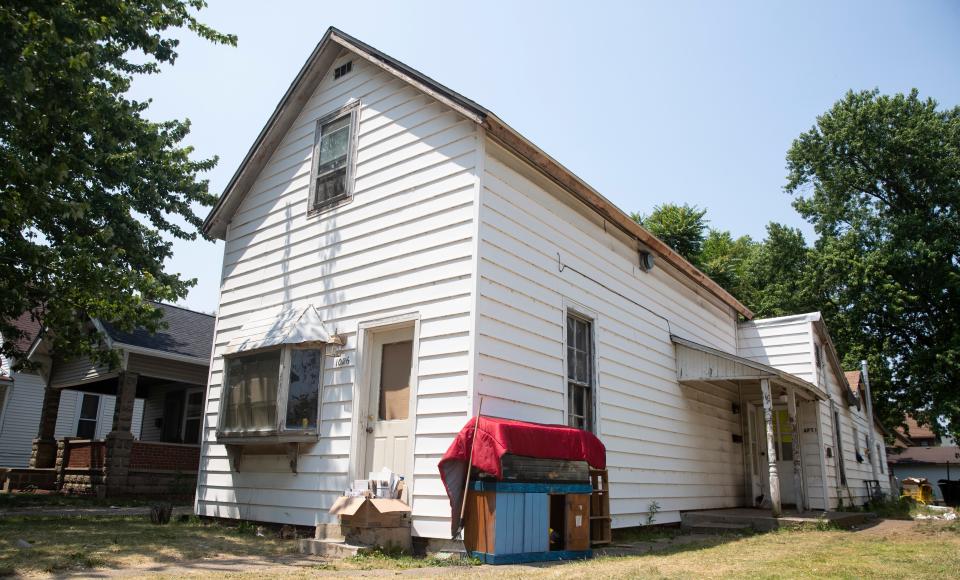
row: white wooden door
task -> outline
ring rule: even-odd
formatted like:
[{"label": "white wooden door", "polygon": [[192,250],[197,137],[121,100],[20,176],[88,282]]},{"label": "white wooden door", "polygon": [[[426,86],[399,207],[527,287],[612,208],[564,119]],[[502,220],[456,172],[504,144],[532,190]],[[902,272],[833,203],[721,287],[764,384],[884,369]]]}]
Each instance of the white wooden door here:
[{"label": "white wooden door", "polygon": [[[781,504],[796,504],[795,486],[793,474],[793,465],[792,454],[793,436],[790,428],[789,417],[786,407],[773,407],[774,446],[777,454],[777,468],[780,486]],[[769,504],[769,472],[764,415],[762,407],[756,406],[755,417],[757,444],[757,450],[760,461],[761,478],[765,503]]]},{"label": "white wooden door", "polygon": [[368,405],[365,429],[366,439],[365,470],[360,477],[366,478],[369,472],[378,472],[385,467],[410,481],[412,473],[408,458],[412,440],[410,434],[410,418],[412,374],[413,332],[412,327],[375,333],[371,342],[373,358],[371,367]]}]

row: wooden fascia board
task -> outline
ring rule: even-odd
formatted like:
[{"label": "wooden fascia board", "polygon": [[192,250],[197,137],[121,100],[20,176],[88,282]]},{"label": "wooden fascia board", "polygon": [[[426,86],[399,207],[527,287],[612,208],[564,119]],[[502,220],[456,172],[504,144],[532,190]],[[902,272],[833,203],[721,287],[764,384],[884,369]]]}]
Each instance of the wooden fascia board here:
[{"label": "wooden fascia board", "polygon": [[[202,229],[203,233],[214,238],[225,239],[226,225],[232,212],[231,206],[240,201],[235,201],[236,195],[242,195],[252,186],[253,182],[309,99],[313,89],[320,80],[316,78],[319,70],[325,72],[336,56],[334,55],[321,59],[333,33],[331,28],[318,43],[274,110],[238,167],[224,191],[203,222]],[[226,209],[228,216],[222,216]],[[322,65],[328,59],[327,66]]]},{"label": "wooden fascia board", "polygon": [[[754,370],[759,374],[769,375],[757,377],[761,379],[767,379],[796,387],[818,399],[826,400],[828,395],[815,385],[788,373],[765,364],[754,361],[679,337],[671,334],[671,342],[678,346],[698,351],[736,362]],[[684,376],[684,380],[698,380],[705,382],[720,380],[728,381],[733,380],[748,380],[749,377],[714,377],[710,379],[692,379]]]},{"label": "wooden fascia board", "polygon": [[486,115],[482,124],[488,133],[495,141],[531,164],[558,185],[573,195],[632,238],[636,239],[685,275],[749,320],[753,317],[752,311],[671,248],[633,220],[615,205],[593,189],[558,162],[520,135],[493,115]]},{"label": "wooden fascia board", "polygon": [[430,83],[425,82],[413,75],[407,73],[385,59],[379,58],[366,49],[336,33],[330,37],[333,41],[360,56],[372,64],[406,82],[469,119],[479,124],[483,122],[484,116],[464,106],[448,96],[443,91],[436,88]]},{"label": "wooden fascia board", "polygon": [[203,233],[223,239],[227,220],[219,216],[234,196],[247,190],[311,95],[317,70],[325,71],[332,62],[323,65],[320,58],[329,41],[346,48],[372,64],[413,86],[483,127],[494,140],[534,166],[546,176],[580,200],[629,236],[637,240],[704,289],[747,319],[753,318],[752,311],[671,248],[633,220],[629,216],[559,163],[488,111],[395,60],[331,27],[316,47],[269,119],[222,195],[204,221]]}]

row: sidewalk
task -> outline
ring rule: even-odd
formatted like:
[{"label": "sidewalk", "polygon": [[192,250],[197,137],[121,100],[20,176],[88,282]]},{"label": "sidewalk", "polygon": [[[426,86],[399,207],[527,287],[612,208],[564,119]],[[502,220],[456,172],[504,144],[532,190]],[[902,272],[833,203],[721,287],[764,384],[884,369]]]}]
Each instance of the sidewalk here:
[{"label": "sidewalk", "polygon": [[[7,509],[0,509],[0,518],[17,517],[42,516],[67,517],[76,516],[128,516],[149,515],[151,506],[119,507],[120,506],[93,507],[43,506],[32,506]],[[192,506],[180,505],[173,508],[172,518],[182,515],[190,515],[194,512]]]}]

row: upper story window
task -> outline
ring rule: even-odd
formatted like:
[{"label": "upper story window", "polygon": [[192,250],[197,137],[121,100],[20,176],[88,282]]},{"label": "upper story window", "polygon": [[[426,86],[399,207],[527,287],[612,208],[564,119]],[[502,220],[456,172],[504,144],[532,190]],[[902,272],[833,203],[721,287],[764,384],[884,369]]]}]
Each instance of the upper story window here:
[{"label": "upper story window", "polygon": [[353,194],[353,173],[356,144],[356,112],[358,108],[358,101],[322,118],[317,121],[313,154],[311,182],[312,210],[319,210],[348,199]]},{"label": "upper story window", "polygon": [[567,330],[568,426],[593,432],[594,424],[594,387],[592,322],[568,312],[567,319]]}]

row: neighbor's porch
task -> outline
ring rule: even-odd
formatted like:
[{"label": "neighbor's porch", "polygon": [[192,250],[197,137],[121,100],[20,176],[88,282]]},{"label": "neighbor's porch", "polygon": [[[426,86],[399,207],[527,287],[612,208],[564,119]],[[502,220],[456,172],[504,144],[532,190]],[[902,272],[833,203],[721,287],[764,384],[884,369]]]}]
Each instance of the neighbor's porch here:
[{"label": "neighbor's porch", "polygon": [[[677,359],[678,382],[705,388],[713,387],[735,392],[739,402],[734,404],[734,411],[741,419],[740,434],[733,437],[742,444],[744,483],[742,508],[763,507],[769,517],[780,518],[785,514],[784,506],[789,505],[801,514],[811,510],[811,476],[820,473],[821,466],[810,465],[810,459],[804,460],[804,429],[816,434],[819,428],[805,429],[801,427],[803,416],[816,422],[818,401],[826,397],[818,387],[773,367],[674,336]],[[807,445],[818,451],[820,446],[812,444],[807,436]]]},{"label": "neighbor's porch", "polygon": [[[189,494],[195,487],[205,411],[206,370],[198,365],[139,355],[125,360],[125,367],[112,372],[92,364],[78,372],[74,367],[69,375],[57,374],[55,365],[45,390],[38,435],[34,442],[30,466],[34,472],[49,473],[49,487],[74,492],[95,492],[100,495],[143,494]],[[89,416],[81,421],[110,421],[110,431],[102,440],[87,438],[55,438],[54,430],[57,423],[61,394],[67,388],[93,394],[113,395],[116,399],[112,417]],[[134,401],[138,398],[144,400],[143,422],[139,439],[132,433]],[[85,425],[87,433],[98,431]]]}]

